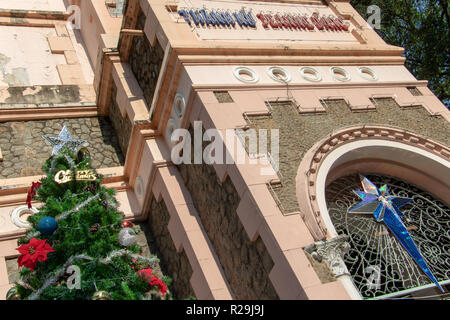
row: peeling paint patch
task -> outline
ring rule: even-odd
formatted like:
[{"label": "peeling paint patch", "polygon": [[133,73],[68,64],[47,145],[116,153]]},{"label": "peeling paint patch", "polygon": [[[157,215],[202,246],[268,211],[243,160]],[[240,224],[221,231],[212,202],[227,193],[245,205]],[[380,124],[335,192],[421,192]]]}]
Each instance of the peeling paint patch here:
[{"label": "peeling paint patch", "polygon": [[13,26],[1,26],[0,31],[0,86],[19,86],[42,85],[57,85],[62,84],[55,66],[66,60],[63,55],[55,55],[51,53],[47,39],[50,36],[56,35],[56,30],[52,28]]},{"label": "peeling paint patch", "polygon": [[52,85],[48,86],[18,86],[0,89],[0,108],[6,105],[10,106],[15,104],[26,105],[32,104],[35,105],[41,105],[43,104],[48,105],[70,103],[77,103],[81,102],[80,89],[77,85]]},{"label": "peeling paint patch", "polygon": [[23,92],[23,95],[33,95],[39,92],[39,87],[35,86],[34,86],[26,88]]},{"label": "peeling paint patch", "polygon": [[12,68],[12,73],[3,73],[4,79],[3,77],[3,81],[7,83],[10,86],[17,86],[30,85],[30,82],[28,74],[25,68],[22,67]]},{"label": "peeling paint patch", "polygon": [[11,58],[1,53],[0,54],[0,71],[3,76],[3,82],[8,84],[9,86],[24,85],[28,85],[30,84],[28,75],[26,69],[22,67],[18,67],[14,68],[11,69],[11,73],[7,71],[7,66],[8,64],[11,60]]},{"label": "peeling paint patch", "polygon": [[4,9],[17,10],[23,10],[27,11],[32,10],[41,10],[54,12],[55,11],[66,11],[65,9],[64,0],[12,0],[14,1],[8,0],[0,0],[0,8]]}]

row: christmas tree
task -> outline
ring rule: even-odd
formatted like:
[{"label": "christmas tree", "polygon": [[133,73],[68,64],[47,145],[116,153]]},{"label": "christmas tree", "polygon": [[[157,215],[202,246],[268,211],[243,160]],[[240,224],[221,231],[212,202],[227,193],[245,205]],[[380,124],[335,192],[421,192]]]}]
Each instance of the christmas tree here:
[{"label": "christmas tree", "polygon": [[8,293],[7,299],[37,300],[73,300],[78,299],[111,300],[170,299],[172,295],[166,290],[171,280],[167,277],[157,277],[152,270],[158,261],[156,256],[145,257],[140,254],[142,248],[137,245],[132,223],[124,220],[123,214],[119,212],[114,190],[101,186],[102,177],[92,168],[89,154],[85,148],[78,150],[84,141],[71,138],[65,126],[59,137],[44,137],[55,145],[52,155],[42,168],[46,175],[39,183],[34,183],[29,193],[28,202],[33,197],[44,204],[37,213],[27,218],[32,226],[25,236],[18,241],[20,279]]}]

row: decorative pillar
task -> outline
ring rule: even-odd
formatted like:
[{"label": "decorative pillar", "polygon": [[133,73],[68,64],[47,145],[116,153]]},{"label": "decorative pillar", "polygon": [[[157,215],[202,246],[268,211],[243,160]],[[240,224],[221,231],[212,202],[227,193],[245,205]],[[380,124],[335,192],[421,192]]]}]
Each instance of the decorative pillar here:
[{"label": "decorative pillar", "polygon": [[349,252],[350,248],[350,244],[348,243],[349,235],[341,235],[334,238],[328,240],[320,241],[314,243],[306,247],[305,246],[305,251],[309,253],[314,259],[320,262],[325,261],[329,267],[331,271],[336,278],[345,275],[349,275],[347,268],[343,259],[344,255]]}]

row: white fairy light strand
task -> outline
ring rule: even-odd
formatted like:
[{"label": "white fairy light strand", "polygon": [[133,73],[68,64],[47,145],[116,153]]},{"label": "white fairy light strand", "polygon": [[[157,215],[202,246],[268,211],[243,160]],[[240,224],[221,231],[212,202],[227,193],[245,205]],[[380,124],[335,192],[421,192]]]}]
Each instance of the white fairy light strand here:
[{"label": "white fairy light strand", "polygon": [[122,250],[115,250],[110,253],[106,258],[99,260],[100,263],[105,264],[110,264],[112,261],[112,259],[118,257],[126,255],[134,259],[144,261],[148,263],[154,268],[155,264],[159,262],[159,259],[156,257],[148,258],[132,253],[125,249],[120,249]]}]

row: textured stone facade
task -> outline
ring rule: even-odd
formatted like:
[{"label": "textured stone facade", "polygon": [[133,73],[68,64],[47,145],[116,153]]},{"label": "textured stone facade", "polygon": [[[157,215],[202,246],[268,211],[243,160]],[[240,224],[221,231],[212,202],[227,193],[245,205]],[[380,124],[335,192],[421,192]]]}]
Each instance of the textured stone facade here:
[{"label": "textured stone facade", "polygon": [[249,239],[236,211],[241,199],[229,177],[220,185],[213,165],[204,164],[198,165],[182,165],[178,166],[186,186],[190,192],[204,228],[210,239],[232,289],[237,299],[279,299],[268,276],[273,266],[273,262],[261,238],[253,242]]},{"label": "textured stone facade", "polygon": [[173,280],[171,288],[175,299],[184,299],[196,296],[190,284],[193,271],[184,250],[180,253],[178,253],[173,243],[172,239],[168,230],[168,226],[170,215],[163,200],[158,203],[153,197],[150,209],[147,227],[148,227],[147,240],[150,245],[150,249],[157,254],[160,259],[160,266],[163,274],[170,276]]},{"label": "textured stone facade", "polygon": [[375,99],[377,110],[352,112],[344,100],[327,100],[324,105],[327,113],[319,114],[299,114],[294,105],[288,102],[271,103],[272,113],[270,117],[251,117],[251,126],[256,129],[272,129],[279,129],[279,162],[282,184],[272,187],[272,191],[275,193],[283,212],[288,213],[299,211],[296,193],[296,178],[298,167],[306,152],[318,141],[335,131],[345,127],[366,124],[374,124],[400,127],[405,130],[425,136],[443,144],[448,145],[450,141],[450,128],[445,120],[441,117],[432,117],[423,107],[401,107],[391,98]]},{"label": "textured stone facade", "polygon": [[[133,39],[129,57],[129,63],[134,74],[143,92],[147,106],[151,106],[153,97],[162,63],[164,55],[164,51],[157,39],[154,47],[149,43],[147,36],[135,37]],[[136,25],[136,29],[143,30],[146,18],[141,10]]]},{"label": "textured stone facade", "polygon": [[94,117],[90,118],[79,118],[63,119],[28,121],[16,121],[0,123],[0,145],[3,155],[3,162],[0,162],[0,178],[12,178],[43,174],[41,169],[48,157],[50,157],[53,147],[41,135],[52,135],[57,136],[65,124],[73,137],[76,138],[86,140],[88,143],[87,147],[90,152],[92,160],[92,166],[95,168],[100,168],[120,166],[124,164],[124,158],[120,150],[117,138],[114,130],[108,118],[100,117]]},{"label": "textured stone facade", "polygon": [[127,150],[131,135],[133,126],[127,115],[124,118],[121,113],[118,105],[116,100],[117,88],[113,81],[111,91],[111,99],[109,109],[109,117],[116,132],[118,140],[122,153],[126,156]]}]

